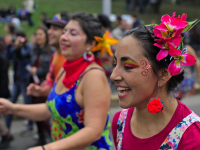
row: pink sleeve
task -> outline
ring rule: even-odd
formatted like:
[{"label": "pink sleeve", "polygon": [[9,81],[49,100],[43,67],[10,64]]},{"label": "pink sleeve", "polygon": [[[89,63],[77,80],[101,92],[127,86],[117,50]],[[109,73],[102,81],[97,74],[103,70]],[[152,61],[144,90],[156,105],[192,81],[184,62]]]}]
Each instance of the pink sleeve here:
[{"label": "pink sleeve", "polygon": [[117,112],[114,116],[112,122],[112,130],[113,140],[116,148],[117,146],[116,138],[117,136],[117,124],[119,116],[121,111],[119,112]]},{"label": "pink sleeve", "polygon": [[200,148],[200,122],[196,123],[195,123],[188,128],[183,135],[183,136],[180,142],[177,150],[199,150]]}]

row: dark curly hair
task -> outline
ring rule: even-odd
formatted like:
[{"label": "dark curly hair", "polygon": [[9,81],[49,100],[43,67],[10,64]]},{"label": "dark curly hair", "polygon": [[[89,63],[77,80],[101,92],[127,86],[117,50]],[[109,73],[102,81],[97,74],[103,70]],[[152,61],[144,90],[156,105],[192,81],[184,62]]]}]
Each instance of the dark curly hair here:
[{"label": "dark curly hair", "polygon": [[[165,69],[167,69],[170,63],[173,59],[170,58],[172,57],[168,55],[167,57],[159,61],[156,58],[156,57],[160,50],[161,49],[155,46],[154,47],[156,37],[155,36],[153,32],[153,27],[151,26],[140,26],[138,27],[133,29],[127,32],[124,36],[124,37],[129,36],[131,36],[135,38],[139,41],[143,48],[143,54],[150,62],[154,73],[158,76],[158,71]],[[173,75],[167,83],[167,91],[169,92],[176,88],[179,83],[181,83],[184,78],[184,75],[183,77],[184,72],[183,72],[178,75],[174,76]]]},{"label": "dark curly hair", "polygon": [[81,13],[77,13],[73,15],[72,16],[70,20],[74,20],[78,21],[82,29],[85,33],[87,36],[87,37],[86,43],[89,43],[93,41],[94,39],[95,41],[94,36],[97,36],[102,37],[103,35],[103,31],[101,27],[101,25],[98,21],[98,20],[94,18],[91,14]]}]

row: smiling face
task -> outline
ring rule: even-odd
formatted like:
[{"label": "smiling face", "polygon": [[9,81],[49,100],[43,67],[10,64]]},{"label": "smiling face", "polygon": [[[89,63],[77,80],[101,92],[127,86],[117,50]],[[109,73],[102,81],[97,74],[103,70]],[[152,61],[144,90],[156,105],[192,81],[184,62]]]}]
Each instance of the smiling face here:
[{"label": "smiling face", "polygon": [[63,32],[63,28],[53,25],[52,24],[48,30],[48,32],[49,44],[56,47],[57,49],[59,46],[59,39]]},{"label": "smiling face", "polygon": [[71,20],[65,27],[63,31],[63,33],[60,39],[60,45],[62,52],[62,53],[68,61],[72,61],[77,59],[83,56],[83,54],[86,50],[90,50],[90,48],[92,48],[89,43],[86,43],[87,36],[86,35],[82,29],[78,21],[74,20]]},{"label": "smiling face", "polygon": [[41,46],[44,45],[45,45],[47,38],[45,33],[42,29],[38,29],[36,32],[36,43]]},{"label": "smiling face", "polygon": [[134,38],[131,36],[127,36],[122,39],[119,43],[116,50],[115,54],[114,65],[115,66],[110,78],[115,84],[119,92],[118,94],[120,101],[120,105],[122,108],[141,107],[146,107],[148,102],[150,98],[158,96],[157,95],[158,89],[157,87],[158,83],[158,79],[157,77],[153,72],[150,66],[150,62],[148,60],[142,53],[142,47],[138,40]]}]

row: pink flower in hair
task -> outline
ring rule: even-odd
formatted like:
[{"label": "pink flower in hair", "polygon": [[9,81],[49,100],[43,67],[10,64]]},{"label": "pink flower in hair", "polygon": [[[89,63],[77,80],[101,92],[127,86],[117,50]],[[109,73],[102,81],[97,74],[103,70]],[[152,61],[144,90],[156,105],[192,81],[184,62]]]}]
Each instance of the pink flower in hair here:
[{"label": "pink flower in hair", "polygon": [[164,58],[167,57],[168,53],[170,56],[170,53],[174,53],[174,52],[181,42],[181,38],[179,35],[178,37],[172,40],[156,39],[156,40],[157,43],[153,44],[161,49],[159,53],[158,53],[156,57],[158,61],[159,61]]},{"label": "pink flower in hair", "polygon": [[185,49],[181,51],[179,50],[175,50],[170,54],[174,59],[169,65],[168,69],[171,75],[174,76],[179,74],[183,69],[184,65],[186,66],[190,66],[194,64],[196,61],[195,57],[192,55],[186,54],[185,51],[186,53],[186,49]]},{"label": "pink flower in hair", "polygon": [[169,15],[166,15],[162,16],[161,20],[161,24],[160,25],[156,25],[154,29],[154,34],[159,38],[166,39],[170,39],[178,37],[182,32],[184,29],[184,28],[189,24],[185,21],[187,16],[184,14],[180,17],[179,15],[178,18],[175,18],[175,14],[174,12],[171,18]]}]

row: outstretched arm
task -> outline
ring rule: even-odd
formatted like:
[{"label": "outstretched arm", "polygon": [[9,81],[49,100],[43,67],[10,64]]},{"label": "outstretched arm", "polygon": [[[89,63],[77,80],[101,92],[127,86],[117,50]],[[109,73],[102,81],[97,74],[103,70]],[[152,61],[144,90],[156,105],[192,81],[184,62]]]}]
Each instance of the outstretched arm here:
[{"label": "outstretched arm", "polygon": [[35,121],[41,121],[49,119],[51,117],[51,113],[48,109],[47,105],[43,103],[44,104],[34,104],[30,105],[18,104],[14,104],[10,102],[10,101],[6,99],[0,98],[0,112],[6,114],[12,114],[25,118]]}]

